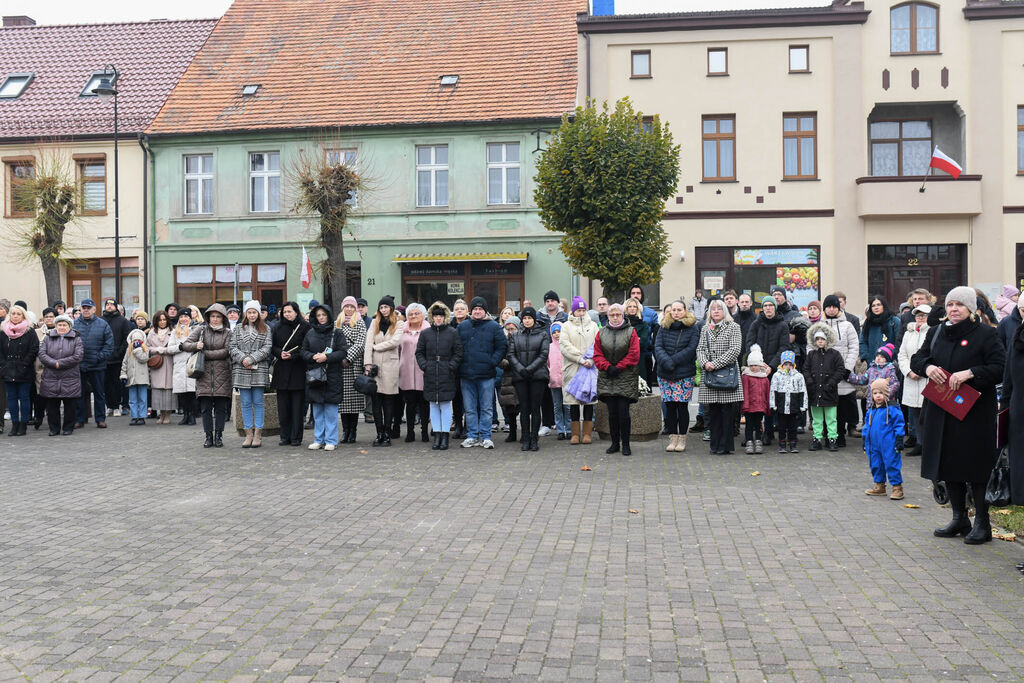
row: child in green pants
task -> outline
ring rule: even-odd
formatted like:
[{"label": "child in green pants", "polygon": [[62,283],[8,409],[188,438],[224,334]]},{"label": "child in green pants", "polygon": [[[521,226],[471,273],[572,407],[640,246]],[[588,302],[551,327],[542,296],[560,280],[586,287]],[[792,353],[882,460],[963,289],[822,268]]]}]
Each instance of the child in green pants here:
[{"label": "child in green pants", "polygon": [[838,385],[847,375],[842,355],[834,347],[836,342],[835,331],[826,323],[815,323],[809,329],[807,335],[812,345],[804,363],[803,373],[806,381],[810,409],[813,421],[814,438],[810,448],[811,452],[821,450],[823,436],[827,441],[828,451],[833,452],[838,450],[836,439],[838,435],[836,418],[838,399]]}]

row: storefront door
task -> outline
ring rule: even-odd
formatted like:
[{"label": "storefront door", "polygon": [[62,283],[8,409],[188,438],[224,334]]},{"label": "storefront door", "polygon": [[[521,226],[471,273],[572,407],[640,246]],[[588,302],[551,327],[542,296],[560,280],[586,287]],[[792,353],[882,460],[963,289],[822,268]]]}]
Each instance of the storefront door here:
[{"label": "storefront door", "polygon": [[882,292],[893,310],[897,310],[901,302],[906,301],[911,291],[918,288],[925,288],[937,296],[966,281],[966,245],[872,245],[868,247],[869,287],[869,297]]},{"label": "storefront door", "polygon": [[486,300],[489,314],[497,314],[504,306],[510,306],[517,312],[521,307],[524,284],[524,261],[506,262],[432,262],[403,264],[402,303],[418,302],[428,306],[435,301],[441,301],[450,307],[459,299],[469,300],[478,295]]}]

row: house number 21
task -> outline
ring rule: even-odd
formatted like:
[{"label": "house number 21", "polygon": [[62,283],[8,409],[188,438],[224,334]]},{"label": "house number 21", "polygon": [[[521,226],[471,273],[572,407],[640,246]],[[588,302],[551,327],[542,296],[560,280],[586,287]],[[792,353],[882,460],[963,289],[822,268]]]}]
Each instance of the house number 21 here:
[{"label": "house number 21", "polygon": [[370,286],[374,286],[375,284],[375,279],[373,278],[368,278],[367,281],[367,285]]}]

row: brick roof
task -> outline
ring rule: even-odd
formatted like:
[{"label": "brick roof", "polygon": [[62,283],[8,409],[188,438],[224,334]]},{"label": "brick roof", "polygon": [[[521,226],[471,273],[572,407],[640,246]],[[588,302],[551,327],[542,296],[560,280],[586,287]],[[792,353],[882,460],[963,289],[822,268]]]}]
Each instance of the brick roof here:
[{"label": "brick roof", "polygon": [[[473,122],[558,117],[575,106],[577,74],[576,12],[587,7],[583,0],[235,0],[174,90],[148,132],[158,134],[216,131]],[[442,74],[460,75],[455,89],[438,85]],[[241,97],[243,85],[261,84],[256,97]]]},{"label": "brick roof", "polygon": [[142,132],[150,124],[173,87],[216,24],[216,20],[191,20],[75,25],[0,27],[0,84],[9,74],[34,73],[34,79],[17,99],[0,99],[0,138],[58,138],[112,133],[112,103],[104,98],[80,96],[89,79],[107,64],[113,64],[120,73],[116,86],[118,90],[119,129],[126,133]]}]

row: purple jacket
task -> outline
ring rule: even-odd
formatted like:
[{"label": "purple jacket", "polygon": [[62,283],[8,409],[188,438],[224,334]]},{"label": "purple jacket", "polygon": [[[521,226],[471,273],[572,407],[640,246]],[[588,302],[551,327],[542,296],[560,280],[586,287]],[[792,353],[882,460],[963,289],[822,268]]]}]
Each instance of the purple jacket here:
[{"label": "purple jacket", "polygon": [[81,396],[81,384],[80,365],[84,355],[84,348],[81,336],[77,331],[73,330],[63,337],[54,329],[47,333],[40,347],[38,358],[43,367],[39,392],[41,396],[53,398],[75,398]]}]

